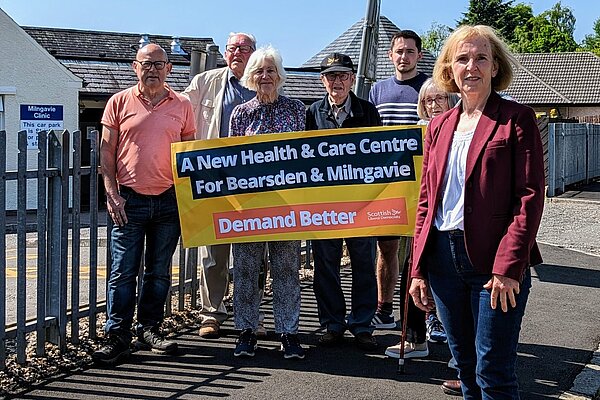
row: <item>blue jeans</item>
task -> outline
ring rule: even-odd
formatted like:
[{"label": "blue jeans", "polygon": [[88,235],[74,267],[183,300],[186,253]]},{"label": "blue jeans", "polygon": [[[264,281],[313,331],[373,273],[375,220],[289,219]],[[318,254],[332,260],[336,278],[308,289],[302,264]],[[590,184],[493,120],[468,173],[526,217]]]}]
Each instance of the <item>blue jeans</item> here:
[{"label": "blue jeans", "polygon": [[115,333],[130,339],[136,299],[136,280],[140,268],[142,254],[144,250],[144,239],[146,242],[143,282],[138,300],[137,322],[135,329],[138,336],[144,330],[159,326],[163,320],[165,303],[171,283],[170,271],[171,259],[179,241],[180,229],[175,192],[173,188],[157,196],[141,195],[126,187],[120,186],[121,196],[126,200],[125,207],[128,223],[123,226],[113,226],[111,233],[111,247],[112,263],[108,284],[107,307],[108,320],[105,327],[106,333]]},{"label": "blue jeans", "polygon": [[[374,328],[371,323],[377,307],[377,283],[375,273],[376,239],[369,237],[362,237],[358,238],[312,240],[312,244],[315,267],[313,285],[318,307],[320,325],[330,331],[342,333],[348,328],[353,335],[363,332],[373,333]],[[344,239],[350,255],[352,274],[351,311],[346,317],[346,304],[340,278],[340,266]]]},{"label": "blue jeans", "polygon": [[519,399],[517,376],[515,370],[517,358],[517,348],[520,329],[531,285],[531,274],[528,268],[523,279],[515,308],[509,307],[508,312],[502,312],[499,301],[495,311],[490,307],[490,292],[482,287],[493,276],[475,271],[468,257],[462,232],[440,232],[434,229],[431,234],[424,261],[428,270],[430,284],[438,312],[448,335],[448,341],[452,355],[456,360],[462,387],[464,399]]}]

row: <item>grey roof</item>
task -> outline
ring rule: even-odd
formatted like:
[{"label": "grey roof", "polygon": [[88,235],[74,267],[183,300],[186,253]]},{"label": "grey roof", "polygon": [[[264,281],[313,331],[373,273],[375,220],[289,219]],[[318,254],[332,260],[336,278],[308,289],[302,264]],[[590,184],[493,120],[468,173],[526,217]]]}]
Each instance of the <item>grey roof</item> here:
[{"label": "grey roof", "polygon": [[546,104],[584,105],[593,104],[600,104],[600,59],[591,52],[568,52],[564,53],[538,53],[518,54],[517,57],[522,66],[516,73],[513,82],[505,92],[520,102],[533,105]]},{"label": "grey roof", "polygon": [[[40,27],[22,27],[25,31],[72,72],[84,80],[84,87],[80,90],[84,95],[97,96],[109,96],[136,83],[137,79],[131,67],[131,62],[134,58],[141,38],[141,34]],[[210,38],[201,38],[179,37],[181,47],[188,55],[170,54],[170,44],[173,38],[169,36],[149,34],[148,38],[150,42],[158,44],[169,53],[169,58],[174,67],[166,82],[175,90],[180,92],[187,87],[189,79],[190,50],[195,49],[205,52],[207,46],[215,42]],[[226,64],[220,53],[216,65],[221,66]]]},{"label": "grey roof", "polygon": [[[56,28],[24,27],[23,29],[51,54],[61,61],[69,70],[84,80],[83,94],[93,96],[109,96],[136,83],[136,78],[129,64],[135,55],[141,34],[105,32]],[[522,54],[516,55],[523,67],[516,71],[514,81],[504,92],[520,102],[532,105],[600,105],[600,58],[589,52],[561,53]],[[299,68],[288,70],[288,80],[284,86],[284,94],[309,104],[325,95],[318,73],[310,73]],[[359,21],[321,51],[303,64],[303,68],[318,68],[322,59],[330,52],[343,52],[358,61],[363,21]],[[387,51],[392,35],[399,30],[389,19],[381,15],[380,24],[377,69],[377,79],[385,79],[393,74],[393,67],[387,57]],[[181,91],[188,85],[189,56],[169,55],[175,66],[167,81],[175,91]],[[189,52],[192,47],[203,50],[214,41],[209,38],[193,38],[181,37],[180,41],[183,49]],[[424,51],[424,56],[417,68],[430,76],[435,59],[430,53]],[[170,50],[171,36],[149,35],[149,40]],[[220,55],[218,62],[219,67],[226,64]]]},{"label": "grey roof", "polygon": [[536,104],[560,104],[570,102],[565,97],[534,75],[522,68],[518,68],[515,72],[512,83],[503,93],[507,94],[518,102],[531,105]]},{"label": "grey roof", "polygon": [[[137,84],[137,78],[129,63],[123,63],[97,62],[73,60],[60,60],[72,72],[83,79],[85,84],[81,92],[90,95],[98,95],[102,97],[108,97],[117,92]],[[284,87],[284,94],[290,97],[302,100],[309,104],[324,96],[325,91],[318,74],[312,74],[289,72]],[[168,77],[167,82],[174,91],[182,92],[189,84],[189,66],[174,66],[171,73]]]},{"label": "grey roof", "polygon": [[285,96],[301,100],[308,105],[322,98],[327,93],[320,79],[320,73],[312,73],[289,71],[287,74],[287,79],[283,87]]},{"label": "grey roof", "polygon": [[[130,61],[134,59],[142,34],[131,33],[109,32],[58,28],[36,27],[21,27],[51,54],[60,60],[65,59],[120,61]],[[149,35],[149,41],[158,44],[166,50],[172,63],[189,65],[189,55],[176,55],[170,53],[171,36],[157,35]],[[180,37],[181,48],[189,54],[193,48],[202,51],[206,51],[206,46],[214,43],[212,38],[200,38]],[[217,64],[225,65],[224,59],[220,55]]]},{"label": "grey roof", "polygon": [[[130,64],[135,56],[141,36],[140,34],[39,27],[22,27],[25,31],[72,72],[85,81],[81,92],[84,96],[97,97],[108,97],[117,92],[132,86],[136,83],[137,79]],[[284,94],[302,100],[308,104],[322,97],[326,93],[317,74],[296,73],[288,74],[288,79],[284,87]],[[187,87],[189,80],[189,56],[168,54],[174,66],[166,82],[176,91],[182,91]],[[180,37],[180,42],[183,49],[188,52],[193,48],[205,51],[207,45],[215,43],[211,38],[198,38]],[[159,44],[169,52],[172,36],[149,35],[150,42]],[[225,65],[224,59],[219,55],[217,66]]]},{"label": "grey roof", "polygon": [[[310,68],[318,68],[324,57],[331,53],[336,52],[342,53],[351,57],[353,61],[357,64],[359,59],[362,36],[364,18],[352,25],[352,26],[318,53],[305,62],[301,67]],[[401,29],[384,16],[380,16],[379,23],[378,46],[376,74],[377,80],[386,79],[394,74],[394,68],[388,57],[387,53],[390,45],[392,36]],[[417,70],[431,76],[435,58],[429,51],[423,50],[423,59],[418,63]]]},{"label": "grey roof", "polygon": [[[117,92],[123,90],[136,84],[138,80],[132,68],[130,63],[121,63],[95,62],[89,61],[83,62],[76,60],[61,60],[62,63],[72,72],[84,80],[84,86],[80,91],[86,94],[104,96],[108,97]],[[189,67],[185,66],[174,66],[171,73],[168,77],[166,82],[176,91],[181,92],[186,88],[189,82]]]}]

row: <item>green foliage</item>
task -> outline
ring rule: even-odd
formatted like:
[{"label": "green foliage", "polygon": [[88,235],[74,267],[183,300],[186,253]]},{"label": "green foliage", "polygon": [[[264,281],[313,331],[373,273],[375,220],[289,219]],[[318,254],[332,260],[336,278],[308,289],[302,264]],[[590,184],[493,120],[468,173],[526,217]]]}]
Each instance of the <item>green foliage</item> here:
[{"label": "green foliage", "polygon": [[573,35],[575,28],[576,19],[573,14],[572,10],[568,7],[563,7],[559,0],[551,9],[544,12],[540,15],[550,22],[550,24],[558,29],[558,30],[571,36]]},{"label": "green foliage", "polygon": [[514,6],[513,5],[514,0],[503,2],[503,0],[470,0],[468,11],[463,14],[463,18],[458,22],[458,26],[467,24],[471,25],[482,24],[493,27],[508,43],[514,42],[514,32],[515,28],[530,19],[533,15],[531,6],[520,3]]},{"label": "green foliage", "polygon": [[578,47],[572,35],[562,31],[557,27],[553,25],[546,19],[540,15],[530,19],[527,24],[516,28],[515,33],[516,42],[512,44],[516,51],[524,53],[564,52],[576,51]]},{"label": "green foliage", "polygon": [[531,5],[527,5],[522,3],[519,3],[514,6],[508,9],[507,14],[505,18],[509,23],[509,27],[513,32],[517,27],[525,25],[533,16],[533,11]]},{"label": "green foliage", "polygon": [[583,40],[581,44],[582,50],[594,52],[593,53],[600,57],[600,17],[594,23],[594,34],[586,35]]},{"label": "green foliage", "polygon": [[[470,0],[468,11],[464,13],[462,20],[458,21],[458,25],[469,24],[485,24],[493,27],[514,50],[520,52],[564,52],[575,51],[580,48],[575,41],[573,36],[576,20],[571,9],[558,1],[552,8],[534,17],[531,6],[523,3],[513,4],[515,0]],[[584,43],[594,49],[598,48],[598,39],[600,39],[600,32],[587,37]],[[597,28],[600,31],[600,21]]]},{"label": "green foliage", "polygon": [[561,6],[560,1],[549,10],[545,11],[537,16],[530,18],[527,22],[516,27],[514,34],[514,39],[511,44],[515,51],[526,53],[555,52],[569,52],[578,50],[578,46],[574,39],[573,34],[576,20],[570,8]]},{"label": "green foliage", "polygon": [[500,0],[470,0],[468,10],[465,14],[464,12],[462,20],[458,21],[458,25],[471,24],[469,25],[483,24],[493,26],[504,16],[508,7],[510,7],[512,0],[505,4]]},{"label": "green foliage", "polygon": [[430,29],[421,35],[422,41],[422,47],[432,53],[436,58],[440,52],[444,42],[449,35],[452,31],[452,29],[446,25],[440,24],[434,21],[431,25]]}]

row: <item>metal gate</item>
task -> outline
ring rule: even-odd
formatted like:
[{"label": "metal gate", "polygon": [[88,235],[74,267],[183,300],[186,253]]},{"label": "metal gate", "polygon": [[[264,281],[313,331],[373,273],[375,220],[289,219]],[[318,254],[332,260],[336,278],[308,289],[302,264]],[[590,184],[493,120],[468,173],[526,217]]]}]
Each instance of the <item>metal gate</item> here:
[{"label": "metal gate", "polygon": [[[44,356],[46,342],[57,344],[61,351],[65,351],[67,342],[77,343],[79,339],[79,320],[88,318],[90,338],[95,338],[97,314],[105,310],[105,295],[106,281],[99,278],[99,264],[106,267],[105,277],[109,275],[110,257],[108,250],[99,255],[99,248],[109,248],[106,215],[98,210],[98,196],[99,132],[94,130],[87,133],[91,149],[90,166],[81,166],[82,133],[78,131],[39,132],[37,153],[27,149],[27,131],[17,132],[18,148],[7,150],[17,152],[17,171],[7,171],[6,131],[0,132],[0,248],[7,249],[4,257],[0,257],[0,354],[0,370],[5,368],[7,340],[14,340],[16,345],[16,361],[22,365],[26,360],[27,334],[36,332],[36,356]],[[185,306],[185,293],[191,293],[191,307],[197,307],[197,249],[184,249],[181,245],[176,255],[180,264],[171,289],[178,292],[177,309],[182,311]],[[80,198],[82,175],[89,175],[89,213],[82,214]],[[6,211],[7,182],[16,182],[17,208],[12,214]],[[34,209],[27,210],[27,190],[33,180],[37,185],[37,200]],[[28,160],[31,156],[37,157],[37,169],[27,170]],[[168,295],[167,316],[172,308],[171,297]],[[86,265],[82,270],[82,251],[85,251]],[[185,290],[179,290],[182,282]]]},{"label": "metal gate", "polygon": [[592,124],[551,123],[548,127],[548,196],[552,197],[564,192],[567,185],[579,183],[587,183],[600,177],[600,125]]}]

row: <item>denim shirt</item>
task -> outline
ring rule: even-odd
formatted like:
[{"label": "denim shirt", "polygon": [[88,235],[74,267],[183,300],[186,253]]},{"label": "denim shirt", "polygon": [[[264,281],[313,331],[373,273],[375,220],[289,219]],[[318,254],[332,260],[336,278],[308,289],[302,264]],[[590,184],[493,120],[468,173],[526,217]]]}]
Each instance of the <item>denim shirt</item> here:
[{"label": "denim shirt", "polygon": [[230,118],[234,108],[238,105],[243,103],[255,97],[256,93],[242,86],[240,82],[230,69],[228,73],[227,83],[225,87],[224,94],[222,112],[221,118],[220,135],[221,138],[225,137],[229,137],[229,130]]}]

